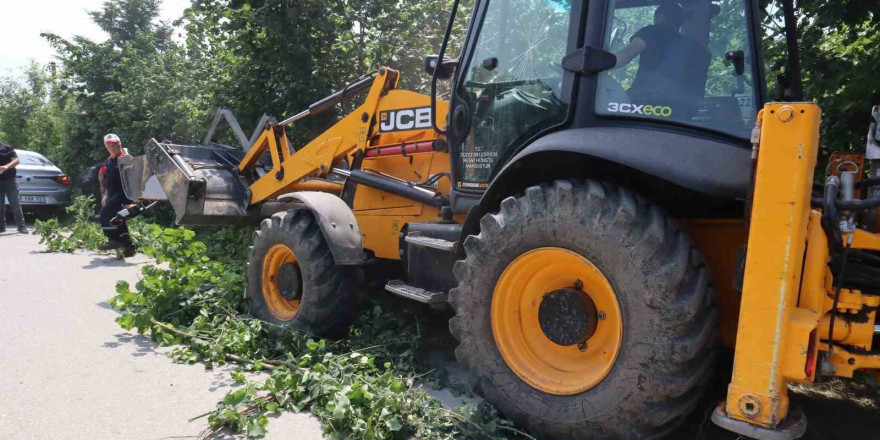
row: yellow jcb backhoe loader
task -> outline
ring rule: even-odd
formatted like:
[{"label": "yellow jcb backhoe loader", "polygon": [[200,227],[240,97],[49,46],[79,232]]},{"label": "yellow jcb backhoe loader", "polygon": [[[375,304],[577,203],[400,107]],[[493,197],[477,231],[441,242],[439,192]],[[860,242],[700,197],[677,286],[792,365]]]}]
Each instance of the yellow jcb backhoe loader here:
[{"label": "yellow jcb backhoe loader", "polygon": [[[266,321],[330,337],[343,335],[363,302],[362,275],[389,263],[400,269],[400,279],[387,280],[387,292],[454,311],[449,329],[460,343],[455,355],[471,376],[473,389],[537,437],[549,439],[656,439],[674,430],[704,396],[722,342],[735,350],[732,381],[712,420],[728,430],[759,439],[794,439],[805,433],[805,415],[789,405],[786,384],[880,372],[877,308],[880,303],[880,239],[870,213],[876,214],[880,131],[872,127],[867,154],[874,176],[846,171],[814,184],[819,140],[820,108],[801,97],[792,2],[784,1],[790,64],[775,103],[766,94],[758,0],[477,0],[463,48],[457,59],[444,56],[459,4],[455,2],[439,53],[425,60],[433,82],[430,96],[398,89],[399,72],[382,67],[284,121],[265,117],[249,139],[229,112],[221,109],[202,146],[149,142],[145,155],[128,159],[122,169],[130,198],[170,202],[180,224],[259,224],[249,256],[247,293],[253,314]],[[364,94],[362,104],[306,145],[291,145],[288,134],[297,121]],[[212,142],[222,127],[231,127],[239,147]],[[436,81],[451,79],[451,99],[437,100]]]}]

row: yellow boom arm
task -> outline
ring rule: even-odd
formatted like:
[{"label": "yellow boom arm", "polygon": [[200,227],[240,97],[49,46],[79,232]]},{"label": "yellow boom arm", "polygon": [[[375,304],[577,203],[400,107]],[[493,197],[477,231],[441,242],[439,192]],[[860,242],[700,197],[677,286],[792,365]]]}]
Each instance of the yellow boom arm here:
[{"label": "yellow boom arm", "polygon": [[[252,172],[255,165],[268,149],[272,159],[273,171],[260,177],[250,185],[251,195],[250,204],[255,204],[288,192],[300,190],[313,190],[338,193],[343,186],[338,183],[322,179],[330,170],[334,162],[359,151],[364,151],[375,134],[376,115],[383,97],[398,86],[399,76],[397,71],[383,67],[374,76],[365,100],[361,105],[330,128],[294,153],[288,140],[285,126],[300,118],[294,117],[280,123],[269,122],[238,167],[241,174],[246,175]],[[339,98],[329,104],[316,103],[320,111],[350,96],[340,92]],[[303,115],[315,114],[306,110]]]}]

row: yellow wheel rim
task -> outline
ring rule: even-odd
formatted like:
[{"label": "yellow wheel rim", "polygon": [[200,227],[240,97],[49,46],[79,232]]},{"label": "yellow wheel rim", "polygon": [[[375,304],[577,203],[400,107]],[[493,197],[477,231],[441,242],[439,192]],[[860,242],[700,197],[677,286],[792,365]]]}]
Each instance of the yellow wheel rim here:
[{"label": "yellow wheel rim", "polygon": [[[506,363],[519,378],[538,390],[555,395],[573,395],[589,390],[601,382],[612,369],[621,347],[623,326],[619,303],[611,284],[599,269],[580,254],[559,247],[543,247],[522,254],[509,264],[500,277],[494,291],[491,306],[491,323],[496,344]],[[539,323],[538,311],[545,294],[557,290],[571,288],[577,285],[594,303],[598,312],[598,319],[594,333],[582,344],[564,346],[553,342],[546,336]]]},{"label": "yellow wheel rim", "polygon": [[278,279],[279,273],[283,265],[297,261],[292,250],[287,246],[283,244],[276,244],[270,248],[264,257],[262,269],[262,292],[265,300],[270,312],[278,319],[284,321],[288,321],[294,318],[299,308],[300,300],[298,299],[289,300],[284,298],[278,284]]}]

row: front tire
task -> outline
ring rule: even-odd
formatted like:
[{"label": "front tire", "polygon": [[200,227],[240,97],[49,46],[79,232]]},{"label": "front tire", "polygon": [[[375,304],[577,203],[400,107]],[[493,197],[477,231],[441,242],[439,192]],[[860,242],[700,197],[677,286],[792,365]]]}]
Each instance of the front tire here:
[{"label": "front tire", "polygon": [[[459,285],[449,293],[456,315],[450,322],[450,330],[458,340],[457,360],[470,371],[473,388],[508,417],[541,438],[566,439],[658,439],[671,431],[693,410],[712,371],[717,343],[717,312],[707,267],[687,235],[658,208],[625,189],[592,181],[557,181],[550,185],[529,187],[521,197],[509,197],[502,202],[500,212],[481,218],[481,233],[465,240],[466,260],[457,262],[454,271]],[[547,309],[564,318],[545,322]],[[570,310],[581,307],[590,311],[585,319]],[[582,306],[581,298],[586,296],[593,305]]]},{"label": "front tire", "polygon": [[330,249],[312,213],[307,210],[293,210],[277,213],[262,221],[259,228],[254,234],[254,240],[249,252],[247,274],[248,281],[247,294],[250,301],[252,315],[268,323],[279,326],[295,328],[322,337],[336,338],[344,336],[360,310],[363,297],[356,268],[335,265]]}]

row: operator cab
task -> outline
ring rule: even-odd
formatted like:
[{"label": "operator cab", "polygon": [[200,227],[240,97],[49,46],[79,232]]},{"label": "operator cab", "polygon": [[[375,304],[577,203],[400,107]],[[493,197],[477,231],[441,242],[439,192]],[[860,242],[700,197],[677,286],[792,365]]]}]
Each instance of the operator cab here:
[{"label": "operator cab", "polygon": [[[593,127],[617,127],[639,133],[643,142],[652,142],[654,132],[674,133],[665,137],[668,143],[686,143],[698,138],[709,150],[719,143],[745,150],[764,93],[760,41],[755,41],[756,6],[753,0],[488,0],[477,2],[471,18],[473,24],[462,51],[451,101],[449,133],[453,167],[453,210],[465,213],[496,178],[505,165],[532,142],[552,132]],[[589,71],[571,69],[564,60],[585,52],[618,62]],[[748,174],[748,160],[740,160],[741,152],[734,152],[736,166]],[[719,185],[745,189],[748,177]],[[641,145],[620,145],[616,148],[634,148],[630,156],[644,150]],[[600,142],[585,132],[583,142]],[[584,65],[594,65],[599,61],[584,58]]]},{"label": "operator cab", "polygon": [[[619,0],[610,2],[603,48],[618,55],[618,63],[613,69],[598,75],[595,109],[597,114],[677,123],[747,139],[756,117],[755,69],[749,36],[746,4],[745,0],[726,0],[720,1],[698,0],[684,3],[680,6],[674,2],[655,3],[642,0]],[[624,63],[624,57],[640,47],[644,49],[632,61]]]}]

